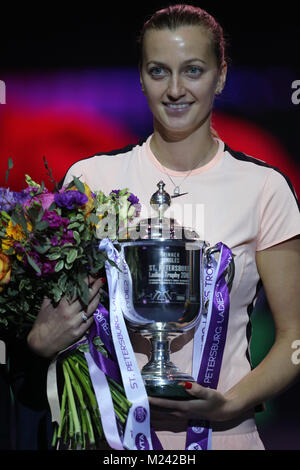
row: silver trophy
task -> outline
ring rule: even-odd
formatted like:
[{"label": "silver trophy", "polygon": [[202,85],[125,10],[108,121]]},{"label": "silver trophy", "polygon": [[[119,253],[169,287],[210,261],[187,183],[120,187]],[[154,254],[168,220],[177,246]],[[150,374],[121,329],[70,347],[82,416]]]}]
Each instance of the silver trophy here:
[{"label": "silver trophy", "polygon": [[[178,367],[170,361],[170,342],[177,336],[195,327],[206,310],[203,293],[204,285],[203,275],[205,263],[214,252],[217,256],[218,249],[201,240],[193,230],[180,226],[174,219],[165,217],[164,214],[171,204],[171,199],[169,195],[164,189],[165,184],[161,180],[157,185],[159,189],[151,198],[150,204],[158,213],[157,217],[142,220],[134,229],[134,241],[130,229],[127,235],[127,239],[121,238],[119,242],[120,248],[127,263],[132,281],[132,304],[139,317],[145,318],[145,322],[134,323],[127,319],[129,329],[140,333],[151,341],[152,353],[150,360],[143,368],[141,372],[148,395],[181,399],[190,397],[182,386],[178,386],[179,382],[194,381],[193,377],[180,371]],[[230,289],[234,274],[234,265],[232,261],[229,266],[227,283]]]}]

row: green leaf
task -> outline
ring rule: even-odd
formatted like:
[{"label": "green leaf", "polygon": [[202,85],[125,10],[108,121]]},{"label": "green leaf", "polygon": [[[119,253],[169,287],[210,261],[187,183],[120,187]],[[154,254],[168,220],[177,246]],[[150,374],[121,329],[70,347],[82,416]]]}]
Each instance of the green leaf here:
[{"label": "green leaf", "polygon": [[32,180],[30,176],[27,174],[25,174],[25,180],[28,185],[28,186],[37,187],[35,188],[40,188],[40,185]]},{"label": "green leaf", "polygon": [[62,273],[59,278],[58,280],[58,284],[59,288],[63,291],[65,291],[66,285],[68,278],[66,274],[67,273]]},{"label": "green leaf", "polygon": [[8,162],[8,170],[6,172],[5,180],[5,184],[7,184],[7,182],[10,170],[13,168],[13,159],[12,161],[11,157],[9,157]]},{"label": "green leaf", "polygon": [[104,349],[104,344],[99,336],[97,336],[93,338],[93,343],[96,348],[100,353],[106,357],[108,357],[108,354],[105,348]]},{"label": "green leaf", "polygon": [[90,292],[88,287],[85,281],[83,281],[79,284],[78,289],[78,293],[80,297],[80,298],[84,305],[88,305],[90,300]]},{"label": "green leaf", "polygon": [[52,261],[59,259],[61,257],[61,253],[57,253],[57,252],[55,253],[49,253],[47,256],[48,259]]},{"label": "green leaf", "polygon": [[72,264],[75,260],[77,257],[78,253],[76,249],[72,248],[72,250],[71,248],[67,255],[67,259],[66,260],[68,264]]},{"label": "green leaf", "polygon": [[43,220],[38,222],[37,222],[35,226],[35,229],[38,231],[42,231],[49,227],[49,223],[45,220]]},{"label": "green leaf", "polygon": [[62,290],[57,286],[55,286],[52,290],[54,296],[54,300],[55,302],[59,302],[62,296]]},{"label": "green leaf", "polygon": [[67,228],[70,230],[73,230],[71,229],[76,228],[80,226],[81,224],[79,222],[76,222],[69,224]]},{"label": "green leaf", "polygon": [[84,345],[80,345],[78,348],[79,351],[83,353],[85,352],[89,352],[90,351],[89,346],[88,344],[82,344]]},{"label": "green leaf", "polygon": [[25,287],[27,283],[27,279],[21,279],[21,280],[19,284],[19,291],[22,291],[24,287]]},{"label": "green leaf", "polygon": [[28,254],[27,257],[28,262],[35,271],[39,274],[41,274],[41,271],[39,267],[35,262],[32,257],[31,258]]},{"label": "green leaf", "polygon": [[49,244],[44,244],[46,245],[41,246],[43,245],[35,245],[35,251],[36,251],[40,254],[44,254],[50,249],[51,245]]},{"label": "green leaf", "polygon": [[97,225],[99,222],[99,218],[96,214],[92,213],[91,213],[88,218],[88,221],[89,223]]},{"label": "green leaf", "polygon": [[11,219],[14,224],[21,225],[21,226],[25,233],[26,231],[27,233],[27,225],[25,217],[23,213],[17,212],[13,212],[11,216]]},{"label": "green leaf", "polygon": [[58,262],[55,267],[55,272],[57,272],[61,271],[64,267],[64,262],[65,261],[62,260],[58,261]]},{"label": "green leaf", "polygon": [[81,242],[81,239],[79,233],[77,231],[73,231],[73,237],[77,243],[78,244],[82,243]]},{"label": "green leaf", "polygon": [[75,185],[79,192],[84,193],[85,193],[85,189],[84,185],[78,178],[74,176],[73,179]]}]

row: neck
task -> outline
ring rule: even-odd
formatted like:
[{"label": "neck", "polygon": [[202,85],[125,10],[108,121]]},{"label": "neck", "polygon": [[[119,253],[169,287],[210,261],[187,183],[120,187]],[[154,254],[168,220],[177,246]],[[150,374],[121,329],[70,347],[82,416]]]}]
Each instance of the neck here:
[{"label": "neck", "polygon": [[210,126],[206,131],[202,128],[188,135],[180,135],[180,133],[171,133],[162,132],[156,124],[154,127],[154,133],[150,143],[150,147],[153,153],[162,166],[168,169],[178,171],[190,171],[205,165],[213,158],[217,150],[218,144],[211,135]]}]

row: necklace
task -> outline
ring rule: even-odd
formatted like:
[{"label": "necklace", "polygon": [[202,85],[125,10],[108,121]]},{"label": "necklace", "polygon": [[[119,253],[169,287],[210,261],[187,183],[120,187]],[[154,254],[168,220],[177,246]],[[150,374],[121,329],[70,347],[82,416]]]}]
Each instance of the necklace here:
[{"label": "necklace", "polygon": [[[180,191],[180,187],[184,182],[191,174],[197,167],[200,161],[200,159],[195,166],[186,174],[180,183],[176,185],[172,178],[165,167],[159,162],[160,166],[161,166],[163,171],[168,177],[174,186],[173,194],[170,198],[175,198],[188,194],[188,192],[185,192],[181,193]],[[211,149],[214,144],[214,141],[210,146],[208,150],[201,158],[201,160],[205,158],[209,153]]]}]

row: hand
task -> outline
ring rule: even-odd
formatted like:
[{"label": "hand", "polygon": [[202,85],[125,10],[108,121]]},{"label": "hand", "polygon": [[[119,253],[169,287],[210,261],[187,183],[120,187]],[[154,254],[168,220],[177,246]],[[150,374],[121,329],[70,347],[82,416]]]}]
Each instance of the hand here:
[{"label": "hand", "polygon": [[[102,279],[87,279],[90,287],[90,303],[84,312],[79,299],[75,299],[71,304],[64,296],[56,307],[53,306],[49,298],[45,298],[42,305],[33,327],[28,336],[27,341],[30,348],[37,354],[44,357],[50,357],[63,350],[75,342],[82,337],[91,325],[94,319],[93,315],[98,305],[100,296],[99,290],[103,284]],[[89,319],[83,322],[82,314],[84,313]]]},{"label": "hand", "polygon": [[168,427],[178,429],[181,423],[182,429],[186,429],[189,420],[227,421],[237,416],[233,409],[231,401],[218,391],[201,386],[197,383],[193,383],[191,388],[186,391],[195,399],[185,400],[176,400],[161,398],[149,397],[149,401],[151,408],[151,422],[155,428],[160,427],[163,421],[168,422]]}]

